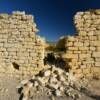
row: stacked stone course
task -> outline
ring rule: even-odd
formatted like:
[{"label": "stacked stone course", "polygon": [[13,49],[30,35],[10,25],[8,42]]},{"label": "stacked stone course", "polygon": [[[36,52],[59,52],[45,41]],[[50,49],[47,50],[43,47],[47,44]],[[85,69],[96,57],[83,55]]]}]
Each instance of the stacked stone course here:
[{"label": "stacked stone course", "polygon": [[[10,15],[6,14],[0,14],[0,62],[2,66],[2,63],[5,63],[5,67],[6,66],[12,63],[16,63],[21,71],[20,73],[25,72],[31,73],[26,70],[31,70],[29,71],[33,72],[35,68],[36,70],[34,71],[38,71],[43,68],[44,50],[44,41],[40,36],[36,35],[36,32],[38,32],[38,30],[34,21],[34,17],[31,15],[26,15],[25,12],[20,12],[18,11],[14,12]],[[1,73],[3,71],[1,70],[0,70]],[[7,72],[6,70],[5,73]]]},{"label": "stacked stone course", "polygon": [[74,23],[77,30],[78,34],[77,34],[74,36],[68,36],[66,39],[65,48],[66,46],[66,52],[63,56],[63,58],[67,59],[67,61],[69,60],[71,61],[67,62],[69,65],[71,70],[75,75],[77,77],[84,77],[84,76],[86,77],[95,75],[100,76],[100,9],[96,9],[98,10],[91,10],[83,12],[79,12],[75,15],[74,19]]}]

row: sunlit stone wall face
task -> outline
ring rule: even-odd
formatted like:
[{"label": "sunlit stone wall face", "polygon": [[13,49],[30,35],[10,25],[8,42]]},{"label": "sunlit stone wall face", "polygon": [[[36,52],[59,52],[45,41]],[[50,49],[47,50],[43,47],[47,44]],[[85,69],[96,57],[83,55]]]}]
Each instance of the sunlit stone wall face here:
[{"label": "sunlit stone wall face", "polygon": [[66,39],[65,48],[66,46],[66,52],[63,56],[63,58],[65,58],[70,67],[70,71],[74,73],[76,77],[82,77],[86,76],[84,77],[99,75],[100,77],[100,11],[99,9],[97,10],[91,10],[83,12],[77,12],[75,16],[74,17],[74,23],[77,30],[77,32],[78,34],[74,36],[68,36]]},{"label": "sunlit stone wall face", "polygon": [[0,60],[1,64],[3,61],[5,64],[14,63],[18,64],[20,67],[21,68],[30,68],[31,70],[35,68],[39,68],[38,69],[43,67],[44,51],[44,40],[35,33],[39,30],[37,30],[36,25],[34,21],[34,17],[31,15],[26,15],[25,12],[21,12],[17,11],[18,12],[13,12],[11,15],[7,14],[0,14]]}]

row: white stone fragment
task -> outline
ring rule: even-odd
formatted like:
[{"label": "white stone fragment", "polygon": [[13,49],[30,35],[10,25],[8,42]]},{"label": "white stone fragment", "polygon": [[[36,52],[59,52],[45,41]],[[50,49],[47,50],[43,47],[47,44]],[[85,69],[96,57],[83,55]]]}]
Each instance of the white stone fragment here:
[{"label": "white stone fragment", "polygon": [[55,92],[55,95],[58,96],[62,96],[61,91],[57,89]]},{"label": "white stone fragment", "polygon": [[44,75],[45,77],[50,76],[51,72],[52,71],[48,70],[44,72]]}]

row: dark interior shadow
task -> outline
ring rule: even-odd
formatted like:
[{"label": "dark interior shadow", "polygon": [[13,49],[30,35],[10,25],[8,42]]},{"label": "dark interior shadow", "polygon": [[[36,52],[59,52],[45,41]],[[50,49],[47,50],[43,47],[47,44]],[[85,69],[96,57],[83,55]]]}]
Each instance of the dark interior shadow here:
[{"label": "dark interior shadow", "polygon": [[96,100],[100,100],[100,95],[92,95],[91,97]]},{"label": "dark interior shadow", "polygon": [[48,53],[46,57],[44,59],[44,65],[48,64],[51,65],[56,65],[54,66],[62,69],[68,72],[69,72],[70,67],[69,66],[67,63],[67,61],[64,61],[63,58],[59,57],[55,57],[54,53]]},{"label": "dark interior shadow", "polygon": [[19,98],[19,100],[22,100],[23,98],[23,93],[22,93]]},{"label": "dark interior shadow", "polygon": [[20,67],[17,63],[14,62],[12,63],[14,68],[18,70],[19,70],[19,66]]},{"label": "dark interior shadow", "polygon": [[55,64],[55,59],[56,61],[54,54],[52,53],[48,53],[46,57],[44,59],[44,65],[48,64],[53,65],[51,64]]},{"label": "dark interior shadow", "polygon": [[18,87],[18,92],[20,95],[23,89],[23,87],[19,88]]}]

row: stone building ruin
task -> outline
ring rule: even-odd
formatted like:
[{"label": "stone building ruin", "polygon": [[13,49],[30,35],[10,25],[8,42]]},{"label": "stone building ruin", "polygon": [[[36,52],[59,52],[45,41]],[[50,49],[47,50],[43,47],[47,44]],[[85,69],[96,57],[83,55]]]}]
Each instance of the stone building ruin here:
[{"label": "stone building ruin", "polygon": [[[39,36],[36,33],[38,30],[34,21],[34,17],[31,15],[26,15],[25,12],[21,12],[17,11],[18,12],[13,12],[11,15],[7,14],[0,14],[0,66],[8,66],[12,63],[15,67],[20,67],[20,69],[20,70],[22,69],[27,72],[28,72],[27,69],[29,69],[33,71],[33,67],[34,68],[38,70],[42,68],[43,68],[44,50],[44,40]],[[1,72],[2,70],[2,69],[0,70]],[[4,64],[6,65],[1,65]],[[15,68],[18,69],[19,69],[19,68]]]},{"label": "stone building ruin", "polygon": [[[27,75],[36,73],[43,69],[44,65],[44,56],[45,52],[44,49],[45,45],[45,41],[39,36],[35,33],[38,31],[35,24],[34,19],[32,15],[26,15],[25,12],[14,12],[10,15],[6,14],[0,14],[0,74],[1,72],[6,73],[10,73],[25,74],[27,77]],[[74,73],[75,76],[81,78],[83,77],[100,76],[100,9],[96,10],[91,10],[83,12],[77,12],[77,13],[74,17],[74,23],[78,34],[77,34],[74,36],[66,36],[65,38],[61,38],[58,44],[58,47],[62,49],[64,46],[65,53],[64,53],[61,55],[65,62],[67,62],[68,66],[70,69],[69,71],[73,73]],[[12,63],[15,68],[16,69],[11,69],[11,65]],[[62,42],[64,43],[59,43]]]},{"label": "stone building ruin", "polygon": [[96,9],[98,10],[91,10],[83,12],[77,12],[77,13],[74,17],[74,23],[78,34],[77,34],[74,36],[68,36],[62,39],[65,41],[65,44],[62,46],[66,48],[66,54],[65,52],[62,56],[65,60],[66,61],[70,60],[69,61],[68,63],[70,67],[70,71],[73,72],[76,77],[81,77],[79,78],[86,77],[90,77],[94,75],[96,76],[100,76],[100,9]]}]

